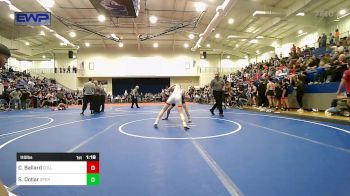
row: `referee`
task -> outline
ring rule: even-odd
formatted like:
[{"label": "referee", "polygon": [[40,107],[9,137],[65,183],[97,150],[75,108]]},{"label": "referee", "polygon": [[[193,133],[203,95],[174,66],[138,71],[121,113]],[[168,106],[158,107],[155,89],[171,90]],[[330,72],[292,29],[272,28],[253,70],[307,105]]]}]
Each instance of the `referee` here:
[{"label": "referee", "polygon": [[215,100],[215,104],[213,106],[210,110],[211,114],[215,116],[214,111],[217,107],[218,108],[220,117],[224,117],[223,112],[222,104],[223,100],[223,96],[224,80],[221,78],[220,77],[219,73],[217,73],[216,72],[215,77],[212,81],[211,80],[210,87],[213,92],[213,95]]},{"label": "referee", "polygon": [[83,99],[83,103],[81,115],[84,115],[84,111],[86,110],[88,102],[89,104],[90,102],[90,110],[92,110],[94,109],[93,98],[94,100],[94,95],[96,90],[96,86],[95,85],[92,81],[92,77],[91,79],[90,77],[88,82],[84,84],[83,93],[84,94]]},{"label": "referee", "polygon": [[138,93],[139,88],[138,84],[131,92],[130,94],[131,94],[132,103],[131,107],[132,109],[135,103],[136,105],[136,107],[139,108],[138,103],[139,91]]}]

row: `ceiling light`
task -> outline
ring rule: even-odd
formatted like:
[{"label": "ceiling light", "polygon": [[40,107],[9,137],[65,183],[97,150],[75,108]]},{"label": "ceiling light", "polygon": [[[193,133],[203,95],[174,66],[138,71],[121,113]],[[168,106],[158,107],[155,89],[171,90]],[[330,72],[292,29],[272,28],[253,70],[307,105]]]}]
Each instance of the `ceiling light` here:
[{"label": "ceiling light", "polygon": [[246,41],[246,39],[241,39],[242,42]]},{"label": "ceiling light", "polygon": [[303,30],[298,30],[298,34],[302,34],[303,32]]},{"label": "ceiling light", "polygon": [[118,42],[118,46],[121,48],[125,46],[124,45],[121,41],[119,44]]},{"label": "ceiling light", "polygon": [[60,42],[60,46],[64,46],[64,43],[62,42]]},{"label": "ceiling light", "polygon": [[190,33],[188,37],[191,39],[194,39],[195,37],[195,35],[191,33],[191,35]]},{"label": "ceiling light", "polygon": [[233,18],[229,18],[228,21],[229,24],[233,24],[234,23],[234,19]]},{"label": "ceiling light", "polygon": [[300,12],[295,15],[297,16],[305,16],[305,13],[301,12]]},{"label": "ceiling light", "polygon": [[229,55],[225,58],[230,59],[230,56]]},{"label": "ceiling light", "polygon": [[86,47],[90,47],[90,43],[88,42],[86,42],[85,45]]},{"label": "ceiling light", "polygon": [[246,31],[250,33],[254,31],[254,27],[249,27]]},{"label": "ceiling light", "polygon": [[47,57],[44,55],[41,57],[44,59]]},{"label": "ceiling light", "polygon": [[237,48],[240,46],[237,44],[234,46]]},{"label": "ceiling light", "polygon": [[70,37],[76,37],[76,33],[72,31],[72,32],[69,33]]},{"label": "ceiling light", "polygon": [[242,36],[234,35],[230,35],[226,37],[228,38],[226,39],[232,39],[241,37]]},{"label": "ceiling light", "polygon": [[255,38],[260,39],[264,38],[264,36],[258,36]]},{"label": "ceiling light", "polygon": [[13,19],[15,18],[14,15],[14,14],[10,14],[9,16],[12,20]]},{"label": "ceiling light", "polygon": [[76,57],[76,55],[73,55],[74,60]]},{"label": "ceiling light", "polygon": [[296,36],[299,37],[307,34],[307,32],[304,32],[302,33]]},{"label": "ceiling light", "polygon": [[159,46],[158,43],[153,43],[153,47],[156,48],[160,47]]},{"label": "ceiling light", "polygon": [[157,22],[158,20],[159,19],[155,16],[150,16],[149,21],[153,24]]},{"label": "ceiling light", "polygon": [[48,8],[52,8],[53,7],[55,3],[54,0],[37,0],[43,7]]},{"label": "ceiling light", "polygon": [[40,35],[45,36],[46,35],[44,31],[40,31]]},{"label": "ceiling light", "polygon": [[212,46],[209,44],[207,44],[206,47],[209,48]]},{"label": "ceiling light", "polygon": [[201,2],[195,2],[195,5],[194,5],[197,12],[202,12],[206,9],[207,5],[205,3]]},{"label": "ceiling light", "polygon": [[25,42],[25,45],[28,46],[31,44],[29,42]]},{"label": "ceiling light", "polygon": [[100,22],[104,22],[106,19],[107,18],[103,15],[99,15],[98,18],[98,19]]},{"label": "ceiling light", "polygon": [[249,56],[245,55],[245,58],[248,59],[248,57]]},{"label": "ceiling light", "polygon": [[116,36],[117,35],[113,33],[112,32],[111,37],[115,39],[120,39]]},{"label": "ceiling light", "polygon": [[185,48],[188,48],[189,46],[188,42],[187,44],[186,42],[184,45]]},{"label": "ceiling light", "polygon": [[261,52],[258,50],[256,50],[256,53],[259,54]]},{"label": "ceiling light", "polygon": [[257,39],[253,39],[248,42],[255,44],[259,42],[258,41]]},{"label": "ceiling light", "polygon": [[56,32],[55,31],[43,25],[41,25],[41,27],[48,31],[52,33]]},{"label": "ceiling light", "polygon": [[270,51],[271,54],[276,53],[274,51]]},{"label": "ceiling light", "polygon": [[218,32],[216,35],[215,33],[215,38],[220,38],[220,34]]},{"label": "ceiling light", "polygon": [[339,11],[339,14],[342,15],[346,14],[346,10],[344,9],[343,9]]},{"label": "ceiling light", "polygon": [[271,45],[271,46],[277,48],[275,47],[279,47],[279,45],[275,40]]}]

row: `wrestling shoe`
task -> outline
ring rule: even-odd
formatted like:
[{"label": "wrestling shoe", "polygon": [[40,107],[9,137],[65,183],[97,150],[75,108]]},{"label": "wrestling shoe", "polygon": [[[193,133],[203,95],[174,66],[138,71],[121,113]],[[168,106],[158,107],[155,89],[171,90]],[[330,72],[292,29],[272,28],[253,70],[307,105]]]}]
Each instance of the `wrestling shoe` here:
[{"label": "wrestling shoe", "polygon": [[214,116],[215,115],[213,110],[210,109],[211,114]]}]

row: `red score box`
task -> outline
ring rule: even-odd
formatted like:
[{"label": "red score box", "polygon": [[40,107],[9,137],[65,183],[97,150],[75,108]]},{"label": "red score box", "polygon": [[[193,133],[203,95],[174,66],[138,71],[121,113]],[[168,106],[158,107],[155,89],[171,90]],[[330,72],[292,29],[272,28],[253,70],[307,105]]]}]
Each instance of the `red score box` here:
[{"label": "red score box", "polygon": [[87,164],[87,173],[99,173],[99,161],[88,161]]}]

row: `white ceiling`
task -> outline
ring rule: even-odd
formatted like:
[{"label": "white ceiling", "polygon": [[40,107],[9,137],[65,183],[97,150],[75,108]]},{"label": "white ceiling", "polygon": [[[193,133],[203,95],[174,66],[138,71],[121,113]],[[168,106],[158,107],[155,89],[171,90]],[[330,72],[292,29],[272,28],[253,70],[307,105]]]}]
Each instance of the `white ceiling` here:
[{"label": "white ceiling", "polygon": [[[251,53],[257,50],[271,50],[271,43],[290,36],[296,36],[299,29],[317,30],[321,26],[325,24],[325,19],[315,15],[315,11],[330,10],[337,12],[342,8],[350,7],[350,1],[338,0],[236,0],[238,1],[226,15],[204,43],[211,43],[211,50],[235,54],[235,52]],[[141,0],[141,9],[138,18],[108,18],[103,24],[97,20],[98,13],[89,0],[55,0],[55,5],[51,10],[55,15],[63,17],[106,35],[113,33],[121,37],[125,47],[148,48],[155,42],[159,43],[159,48],[183,48],[184,43],[188,43],[190,47],[196,44],[199,34],[203,33],[215,14],[217,6],[222,4],[225,0],[201,0],[209,6],[197,25],[181,29],[177,31],[142,42],[137,39],[140,34],[149,34],[161,32],[166,29],[185,22],[192,21],[199,17],[200,13],[196,11],[194,5],[197,0]],[[52,49],[61,47],[60,42],[52,33],[46,32],[46,36],[39,35],[40,31],[45,29],[38,27],[31,27],[15,26],[13,21],[9,16],[11,12],[6,3],[0,1],[0,35],[9,39],[30,43],[33,50],[39,51],[43,50],[48,51]],[[104,47],[118,47],[116,42],[105,39],[97,35],[87,32],[75,27],[69,29],[54,17],[51,28],[74,44],[84,48],[84,42],[90,42],[91,48]],[[27,12],[46,11],[36,0],[12,0],[11,3],[19,9]],[[286,17],[261,17],[253,16],[254,11],[273,11],[283,13]],[[265,37],[256,44],[252,44],[248,41],[260,35]],[[155,24],[150,24],[149,19],[151,15],[157,16],[159,21]],[[69,31],[75,31],[78,35],[73,39],[69,35]],[[302,17],[294,16],[298,12],[305,12],[306,16]],[[187,36],[192,32],[197,36],[192,40]],[[236,21],[231,25],[227,22],[230,17]],[[226,39],[230,35],[239,36],[238,38]],[[219,39],[213,37],[217,32],[221,35]],[[239,47],[235,48],[237,43]]]}]

